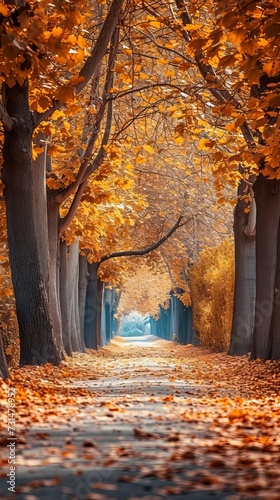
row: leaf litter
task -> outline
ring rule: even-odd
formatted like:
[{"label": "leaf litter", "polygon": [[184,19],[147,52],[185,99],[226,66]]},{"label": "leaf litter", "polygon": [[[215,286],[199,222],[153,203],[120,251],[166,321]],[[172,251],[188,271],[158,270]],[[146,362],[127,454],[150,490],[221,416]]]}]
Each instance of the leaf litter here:
[{"label": "leaf litter", "polygon": [[[191,346],[183,346],[160,340],[148,347],[126,342],[116,337],[109,345],[96,351],[89,350],[84,354],[76,353],[55,368],[49,364],[39,367],[30,366],[12,370],[12,380],[0,384],[2,413],[7,416],[7,387],[16,387],[16,415],[18,455],[17,460],[18,467],[50,467],[54,464],[60,464],[61,468],[73,470],[77,476],[92,466],[108,469],[108,476],[92,482],[84,498],[118,498],[116,490],[120,484],[130,483],[131,495],[126,498],[145,498],[134,494],[134,484],[152,480],[154,485],[153,494],[146,498],[166,498],[184,496],[192,491],[224,491],[227,499],[262,498],[272,500],[280,497],[280,395],[280,364],[276,361],[263,362],[259,360],[249,362],[247,357],[230,357],[223,353],[212,353],[204,349]],[[52,478],[30,481],[19,488],[24,498],[36,493],[40,487],[49,488],[64,482],[58,474]],[[115,426],[115,440],[105,444],[99,441],[99,432]],[[0,446],[7,447],[7,423],[4,418],[0,428]],[[0,463],[1,478],[7,474],[7,462],[4,456]],[[87,424],[95,427],[98,433],[89,436]],[[52,432],[64,431],[57,442],[53,439]],[[118,475],[110,476],[112,466]]]}]

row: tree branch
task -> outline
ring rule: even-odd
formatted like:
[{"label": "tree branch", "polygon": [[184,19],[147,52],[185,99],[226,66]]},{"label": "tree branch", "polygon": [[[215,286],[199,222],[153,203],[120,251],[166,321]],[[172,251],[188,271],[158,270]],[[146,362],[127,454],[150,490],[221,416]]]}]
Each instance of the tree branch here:
[{"label": "tree branch", "polygon": [[[208,64],[202,63],[203,55],[202,51],[195,55],[195,61],[198,68],[203,78],[207,83],[207,76],[215,77],[213,83],[215,86],[219,85],[219,88],[215,88],[211,87],[209,89],[213,96],[217,98],[221,102],[230,101],[234,105],[236,109],[240,109],[241,105],[231,94],[224,86],[212,66]],[[190,16],[188,12],[187,7],[184,0],[175,0],[177,7],[179,11],[179,15],[183,22],[183,25],[189,24],[193,24]],[[245,120],[241,126],[240,124],[240,129],[246,142],[250,146],[255,145],[255,141],[252,133],[249,126]],[[185,31],[183,31],[183,35],[186,41],[190,41],[190,35]]]},{"label": "tree branch", "polygon": [[140,92],[144,90],[147,90],[159,87],[165,87],[177,90],[179,93],[183,93],[182,88],[174,84],[164,83],[156,83],[154,84],[150,83],[141,87],[137,88],[130,89],[128,90],[116,92],[115,95],[108,99],[110,99],[115,100],[119,98],[133,93]]},{"label": "tree branch", "polygon": [[[103,146],[107,143],[103,141],[98,153],[95,158],[94,161],[89,164],[85,173],[85,175],[76,192],[73,200],[69,210],[65,216],[61,220],[59,228],[59,237],[61,237],[64,231],[68,228],[72,221],[75,216],[85,188],[88,177],[95,171],[97,170],[102,163],[105,155],[105,150]],[[109,127],[107,126],[104,135],[105,141],[108,134]],[[109,119],[111,125],[112,117],[108,112],[107,119],[107,123]]]},{"label": "tree branch", "polygon": [[119,39],[119,28],[116,28],[112,37],[112,43],[110,51],[109,62],[102,99],[94,129],[91,135],[87,149],[85,153],[85,157],[77,176],[77,179],[61,193],[59,193],[55,199],[56,202],[61,203],[71,195],[78,185],[78,189],[75,195],[70,208],[67,214],[61,221],[59,229],[59,237],[68,228],[76,213],[84,191],[88,177],[100,166],[104,158],[105,154],[104,146],[108,144],[110,134],[113,115],[113,101],[109,101],[105,130],[103,135],[102,144],[97,155],[93,161],[89,163],[89,158],[92,153],[93,146],[100,130],[102,120],[104,116],[110,88],[112,87],[114,75],[113,71],[116,58]]},{"label": "tree branch", "polygon": [[[95,43],[90,56],[87,59],[82,69],[80,70],[79,75],[85,79],[74,87],[76,94],[80,93],[84,88],[92,77],[96,75],[99,65],[107,50],[107,48],[113,32],[116,26],[118,19],[124,0],[113,0],[110,9]],[[54,101],[53,106],[48,110],[42,113],[34,113],[35,129],[38,124],[47,119],[52,115],[54,111],[60,108],[64,104],[60,101]]]},{"label": "tree branch", "polygon": [[58,233],[59,237],[61,237],[64,231],[68,228],[76,214],[79,204],[83,195],[84,189],[86,184],[85,180],[79,187],[76,193],[69,210],[65,216],[61,220],[59,225],[59,229]]},{"label": "tree branch", "polygon": [[169,239],[172,234],[180,227],[186,224],[186,222],[181,224],[183,217],[181,214],[175,224],[166,235],[155,243],[144,249],[140,250],[130,250],[126,251],[114,252],[112,254],[108,255],[102,256],[98,265],[99,265],[103,262],[113,258],[129,256],[142,256],[147,254],[156,249]]}]

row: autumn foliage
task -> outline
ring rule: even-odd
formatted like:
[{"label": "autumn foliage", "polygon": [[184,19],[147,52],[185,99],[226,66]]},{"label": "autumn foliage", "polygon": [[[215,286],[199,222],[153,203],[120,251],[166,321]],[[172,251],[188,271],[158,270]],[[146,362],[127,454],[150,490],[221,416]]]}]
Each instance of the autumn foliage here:
[{"label": "autumn foliage", "polygon": [[216,247],[207,247],[202,251],[198,260],[190,272],[190,278],[194,323],[194,327],[200,339],[201,345],[216,351],[223,351],[228,348],[230,337],[232,320],[234,285],[234,249],[232,241],[226,239],[223,243]]}]

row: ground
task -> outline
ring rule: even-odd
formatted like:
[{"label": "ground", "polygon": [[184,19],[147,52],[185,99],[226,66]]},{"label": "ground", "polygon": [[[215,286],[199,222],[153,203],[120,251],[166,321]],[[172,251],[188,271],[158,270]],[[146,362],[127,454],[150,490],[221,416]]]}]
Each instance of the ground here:
[{"label": "ground", "polygon": [[[214,354],[198,347],[180,345],[150,337],[125,340],[117,337],[110,345],[96,352],[88,350],[86,354],[77,354],[63,362],[60,367],[26,367],[12,372],[12,380],[1,385],[1,409],[5,417],[1,426],[0,499],[34,500],[38,499],[81,500],[137,500],[182,499],[197,500],[220,499],[227,500],[280,499],[280,438],[279,434],[280,416],[280,362],[248,361],[247,357],[230,357],[223,353]],[[8,490],[7,476],[14,458],[15,451],[16,495]],[[7,432],[7,416],[9,403],[16,422],[15,437]],[[15,392],[15,414],[12,405],[14,388]],[[6,447],[14,441],[15,447]]]}]

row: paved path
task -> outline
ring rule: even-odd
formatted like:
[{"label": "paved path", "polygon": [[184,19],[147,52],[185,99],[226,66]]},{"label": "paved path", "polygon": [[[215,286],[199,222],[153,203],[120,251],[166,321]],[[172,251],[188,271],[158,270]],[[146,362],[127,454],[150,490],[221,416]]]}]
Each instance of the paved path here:
[{"label": "paved path", "polygon": [[[85,387],[93,392],[92,405],[65,408],[66,422],[52,421],[45,425],[33,423],[26,433],[24,442],[17,445],[17,495],[9,497],[5,480],[1,480],[0,499],[34,500],[38,499],[77,500],[134,500],[138,499],[155,500],[166,499],[185,500],[252,500],[256,498],[254,491],[251,495],[235,492],[236,463],[232,462],[230,450],[221,452],[222,446],[219,442],[228,438],[227,431],[221,436],[221,429],[212,424],[211,408],[207,409],[208,419],[199,422],[194,415],[205,412],[205,401],[203,397],[207,388],[203,384],[197,385],[192,379],[188,384],[177,376],[177,364],[171,362],[169,357],[157,356],[157,339],[147,337],[142,339],[125,339],[122,344],[128,348],[128,357],[103,358],[107,368],[103,377],[97,380],[84,380],[75,382],[75,386]],[[140,358],[131,356],[135,347],[142,353]],[[174,344],[169,343],[170,352]]]}]

